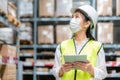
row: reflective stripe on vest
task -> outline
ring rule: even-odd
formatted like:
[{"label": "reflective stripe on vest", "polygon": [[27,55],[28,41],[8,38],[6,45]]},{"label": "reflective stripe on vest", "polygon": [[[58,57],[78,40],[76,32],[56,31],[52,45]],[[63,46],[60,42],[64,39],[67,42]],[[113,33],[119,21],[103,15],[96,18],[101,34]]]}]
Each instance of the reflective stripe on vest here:
[{"label": "reflective stripe on vest", "polygon": [[[103,45],[99,42],[93,40],[89,40],[85,45],[80,52],[80,55],[87,55],[87,60],[89,60],[93,66],[96,66],[96,61],[97,55],[99,51],[102,46]],[[73,39],[68,39],[70,40],[63,41],[60,46],[62,55],[61,61],[62,65],[64,63],[64,59],[63,56],[66,55],[76,55],[76,51],[75,44]],[[63,74],[65,75],[62,76],[62,80],[91,80],[89,79],[93,77],[87,72],[81,71],[83,70],[77,70],[76,73],[77,71],[76,76],[77,77],[73,77],[76,75],[74,75],[75,73],[75,69],[74,69],[70,71]]]}]

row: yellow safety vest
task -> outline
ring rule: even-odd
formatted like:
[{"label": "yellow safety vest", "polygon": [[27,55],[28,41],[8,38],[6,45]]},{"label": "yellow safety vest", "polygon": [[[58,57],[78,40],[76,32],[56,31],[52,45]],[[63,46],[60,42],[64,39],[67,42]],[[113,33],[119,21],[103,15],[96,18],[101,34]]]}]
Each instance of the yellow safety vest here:
[{"label": "yellow safety vest", "polygon": [[[87,55],[87,60],[89,60],[93,66],[96,66],[96,61],[97,55],[99,51],[101,48],[102,47],[103,47],[101,43],[93,40],[90,40],[87,42],[86,43],[81,50],[79,54],[80,55]],[[62,77],[62,80],[90,80],[91,77],[92,79],[92,76],[87,72],[81,70],[75,69],[72,70],[65,73],[64,74]],[[60,48],[62,56],[61,57],[62,57],[61,60],[62,65],[64,62],[64,57],[63,56],[66,55],[76,55],[76,51],[74,39],[69,39],[67,40],[62,42],[60,46]]]}]

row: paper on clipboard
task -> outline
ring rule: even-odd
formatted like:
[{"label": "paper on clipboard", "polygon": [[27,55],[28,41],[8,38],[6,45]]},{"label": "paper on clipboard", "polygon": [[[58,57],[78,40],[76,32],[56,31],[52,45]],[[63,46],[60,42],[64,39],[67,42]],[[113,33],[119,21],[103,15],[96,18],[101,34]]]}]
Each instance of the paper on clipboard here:
[{"label": "paper on clipboard", "polygon": [[77,62],[75,61],[87,62],[87,55],[64,55],[64,58],[65,62]]}]

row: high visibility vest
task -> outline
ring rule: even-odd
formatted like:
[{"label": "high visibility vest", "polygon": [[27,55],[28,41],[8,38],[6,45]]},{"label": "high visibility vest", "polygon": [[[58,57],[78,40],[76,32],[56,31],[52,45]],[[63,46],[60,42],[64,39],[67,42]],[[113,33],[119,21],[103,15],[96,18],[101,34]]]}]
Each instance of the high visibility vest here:
[{"label": "high visibility vest", "polygon": [[[79,54],[80,55],[87,55],[87,60],[89,60],[93,66],[96,66],[96,62],[97,54],[98,54],[100,49],[101,49],[102,45],[101,43],[93,40],[90,40],[87,42],[86,43],[81,50]],[[87,72],[83,71],[79,69],[73,69],[69,71],[64,73],[62,77],[62,80],[90,80],[91,77],[92,79],[92,76]],[[69,39],[65,41],[63,41],[60,45],[60,50],[62,55],[61,58],[61,62],[63,65],[64,61],[64,57],[62,56],[67,55],[76,55],[76,49],[74,39]]]}]

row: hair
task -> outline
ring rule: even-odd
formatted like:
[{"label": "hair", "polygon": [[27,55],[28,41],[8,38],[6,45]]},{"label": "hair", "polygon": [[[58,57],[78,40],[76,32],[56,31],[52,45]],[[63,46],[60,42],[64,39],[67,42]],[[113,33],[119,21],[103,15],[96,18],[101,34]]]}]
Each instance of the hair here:
[{"label": "hair", "polygon": [[[87,38],[89,38],[90,40],[94,40],[96,39],[92,36],[91,31],[91,27],[95,27],[92,25],[93,26],[90,25],[87,30],[86,32]],[[87,17],[80,9],[76,9],[74,13],[77,12],[79,12],[83,14],[85,18],[84,19],[85,22],[90,21],[91,21],[90,18]],[[73,34],[73,36],[74,36],[74,35]]]}]

